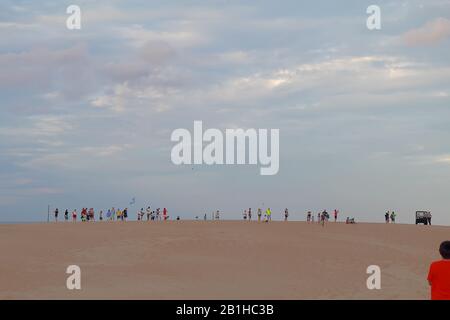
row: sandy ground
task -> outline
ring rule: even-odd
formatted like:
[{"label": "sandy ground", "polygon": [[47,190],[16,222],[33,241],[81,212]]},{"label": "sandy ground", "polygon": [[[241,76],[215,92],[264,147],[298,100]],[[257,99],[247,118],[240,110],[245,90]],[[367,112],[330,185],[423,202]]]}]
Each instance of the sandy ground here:
[{"label": "sandy ground", "polygon": [[[439,242],[450,239],[450,227],[403,225],[365,224],[350,225],[329,222],[325,227],[303,222],[273,222],[269,224],[243,221],[172,221],[168,222],[116,222],[0,225],[0,299],[267,299],[429,299],[429,289],[426,279],[429,263],[439,258],[438,250]],[[81,266],[81,290],[67,290],[66,285],[66,267],[73,264]],[[366,267],[377,264],[381,269],[381,290],[368,290],[366,286]]]}]

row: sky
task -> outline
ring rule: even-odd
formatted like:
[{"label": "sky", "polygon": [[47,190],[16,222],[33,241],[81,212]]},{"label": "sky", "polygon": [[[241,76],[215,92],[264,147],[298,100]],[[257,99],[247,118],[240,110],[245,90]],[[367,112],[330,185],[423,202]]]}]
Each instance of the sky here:
[{"label": "sky", "polygon": [[[435,224],[450,225],[450,0],[394,1],[205,0],[161,1],[40,1],[0,0],[0,221],[42,221],[47,219],[47,207],[65,209],[128,207],[133,218],[141,207],[167,207],[170,215],[188,219],[220,209],[223,219],[239,219],[246,208],[270,207],[276,220],[287,207],[293,220],[305,219],[306,212],[339,209],[342,217],[355,217],[356,221],[383,222],[386,210],[395,210],[401,223],[414,223],[415,210],[431,210]],[[277,175],[261,176],[255,165],[173,165],[170,156],[174,144],[169,137],[177,127],[192,131],[194,120],[202,120],[204,128],[260,128],[280,130],[280,167]],[[81,30],[68,30],[66,8],[73,3],[81,8]],[[366,25],[368,5],[377,4],[381,10],[381,30],[369,30]]]}]

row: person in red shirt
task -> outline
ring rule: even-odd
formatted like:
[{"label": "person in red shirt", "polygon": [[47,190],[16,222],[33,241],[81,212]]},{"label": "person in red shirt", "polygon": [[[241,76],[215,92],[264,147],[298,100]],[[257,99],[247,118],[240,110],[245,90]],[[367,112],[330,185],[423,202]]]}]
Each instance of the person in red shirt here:
[{"label": "person in red shirt", "polygon": [[450,300],[450,241],[443,241],[440,246],[439,251],[442,257],[442,260],[436,261],[431,264],[429,269],[428,280],[431,287],[431,300]]}]

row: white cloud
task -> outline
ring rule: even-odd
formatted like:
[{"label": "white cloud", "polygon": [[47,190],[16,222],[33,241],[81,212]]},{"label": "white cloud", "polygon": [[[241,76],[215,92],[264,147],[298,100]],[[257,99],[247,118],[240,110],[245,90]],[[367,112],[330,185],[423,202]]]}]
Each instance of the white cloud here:
[{"label": "white cloud", "polygon": [[115,85],[112,95],[102,95],[95,98],[91,101],[91,105],[96,107],[105,108],[109,108],[116,112],[121,112],[125,111],[125,106],[128,100],[135,97],[133,90],[130,89],[127,82],[121,84]]},{"label": "white cloud", "polygon": [[252,57],[250,53],[242,50],[236,50],[232,51],[229,51],[218,54],[217,53],[216,59],[212,60],[216,63],[220,62],[222,63],[241,64],[245,64],[250,62],[253,61]]},{"label": "white cloud", "polygon": [[18,126],[17,125],[10,127],[5,126],[0,128],[0,133],[5,136],[13,137],[18,138],[33,139],[34,142],[36,138],[43,137],[49,138],[51,137],[56,138],[67,132],[71,131],[74,127],[70,121],[70,117],[46,115],[44,116],[31,116],[26,119],[21,123],[24,125]]},{"label": "white cloud", "polygon": [[[130,144],[118,144],[114,145],[84,146],[77,147],[73,146],[68,146],[64,148],[45,150],[38,152],[35,151],[25,157],[16,159],[17,165],[18,165],[24,168],[35,170],[44,170],[49,168],[67,170],[82,170],[88,167],[100,169],[107,167],[107,163],[104,162],[104,159],[109,157],[118,155],[125,152],[133,146]],[[109,158],[109,163],[112,163],[118,159]]]},{"label": "white cloud", "polygon": [[190,30],[186,28],[175,30],[152,30],[140,25],[132,25],[134,26],[119,27],[113,28],[113,32],[127,41],[133,46],[137,48],[141,48],[150,42],[164,42],[174,48],[183,49],[206,44],[208,41],[206,34],[193,29]]},{"label": "white cloud", "polygon": [[[203,93],[208,101],[214,98],[226,101],[248,99],[257,99],[269,96],[280,97],[291,92],[305,91],[311,93],[315,92],[318,100],[327,99],[334,99],[335,94],[344,95],[344,94],[353,95],[378,90],[393,88],[406,90],[421,84],[430,84],[441,81],[443,76],[447,71],[440,68],[435,69],[426,67],[400,57],[392,56],[352,56],[295,65],[288,68],[271,70],[256,73],[241,77],[226,79],[221,84],[213,84],[209,86],[209,90],[204,90]],[[419,78],[422,83],[417,83]]]},{"label": "white cloud", "polygon": [[0,22],[0,31],[6,31],[10,32],[15,30],[13,29],[20,30],[33,30],[33,29],[38,27],[38,25],[36,24],[27,23],[11,22]]},{"label": "white cloud", "polygon": [[434,157],[433,160],[435,163],[439,163],[450,164],[450,154],[445,154],[447,155],[442,155]]},{"label": "white cloud", "polygon": [[403,36],[405,43],[411,46],[434,45],[446,39],[450,38],[450,20],[445,18],[436,18],[436,19],[427,23],[423,26],[419,28],[408,31]]}]

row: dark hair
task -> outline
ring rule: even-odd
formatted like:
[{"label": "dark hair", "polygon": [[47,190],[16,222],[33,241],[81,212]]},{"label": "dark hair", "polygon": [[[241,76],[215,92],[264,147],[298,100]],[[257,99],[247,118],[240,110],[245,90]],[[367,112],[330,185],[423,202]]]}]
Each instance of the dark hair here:
[{"label": "dark hair", "polygon": [[450,241],[443,241],[440,246],[439,251],[441,255],[444,259],[450,259]]}]

